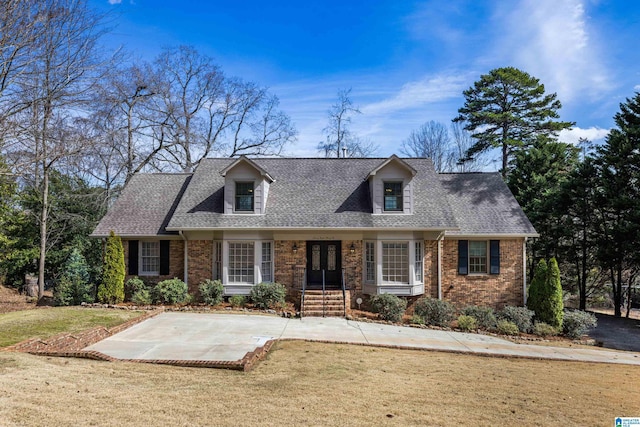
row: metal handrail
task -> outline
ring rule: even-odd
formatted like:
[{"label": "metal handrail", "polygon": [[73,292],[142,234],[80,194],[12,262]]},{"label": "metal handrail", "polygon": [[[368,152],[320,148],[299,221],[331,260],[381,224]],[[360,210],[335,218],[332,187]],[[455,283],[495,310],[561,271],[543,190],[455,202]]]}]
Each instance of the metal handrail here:
[{"label": "metal handrail", "polygon": [[325,312],[326,314],[326,307],[325,292],[326,288],[325,283],[325,271],[323,268],[322,273],[322,301],[323,313],[323,317],[326,317]]},{"label": "metal handrail", "polygon": [[345,268],[342,268],[342,282],[343,302],[343,314],[346,318],[346,288],[345,283],[346,285],[345,278]]}]

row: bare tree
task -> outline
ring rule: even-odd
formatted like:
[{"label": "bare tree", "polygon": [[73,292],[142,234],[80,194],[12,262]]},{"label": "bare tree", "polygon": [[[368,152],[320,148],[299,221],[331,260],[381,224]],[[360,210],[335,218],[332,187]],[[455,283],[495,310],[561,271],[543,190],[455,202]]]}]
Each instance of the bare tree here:
[{"label": "bare tree", "polygon": [[353,103],[350,97],[351,89],[345,90],[343,89],[338,91],[338,100],[331,107],[328,112],[329,123],[323,130],[326,136],[326,141],[318,144],[317,148],[319,152],[324,153],[325,157],[341,157],[345,156],[358,157],[365,157],[372,154],[378,149],[369,141],[363,140],[354,135],[349,128],[353,114],[361,114],[361,112]]},{"label": "bare tree", "polygon": [[448,158],[446,170],[450,172],[473,172],[480,171],[490,163],[483,155],[478,155],[472,159],[467,158],[466,154],[471,147],[476,143],[470,132],[466,131],[464,122],[453,122],[450,129],[451,141],[451,150]]},{"label": "bare tree", "polygon": [[448,131],[445,125],[434,121],[430,121],[423,124],[419,129],[412,131],[407,140],[403,141],[400,150],[403,155],[410,157],[423,157],[431,159],[436,170],[440,172],[445,170],[451,153],[450,141]]},{"label": "bare tree", "polygon": [[[38,3],[38,13],[35,17],[38,32],[31,48],[31,59],[18,82],[20,96],[18,100],[21,112],[12,118],[12,126],[16,130],[11,156],[19,164],[31,164],[30,178],[25,181],[36,187],[41,197],[39,218],[40,234],[39,284],[39,298],[43,295],[44,289],[49,213],[49,178],[55,167],[82,153],[90,142],[78,130],[74,123],[82,114],[82,110],[88,101],[90,92],[99,76],[95,75],[100,66],[95,46],[103,31],[101,17],[89,11],[84,0],[45,0]],[[21,171],[26,172],[27,168],[23,167]]]}]

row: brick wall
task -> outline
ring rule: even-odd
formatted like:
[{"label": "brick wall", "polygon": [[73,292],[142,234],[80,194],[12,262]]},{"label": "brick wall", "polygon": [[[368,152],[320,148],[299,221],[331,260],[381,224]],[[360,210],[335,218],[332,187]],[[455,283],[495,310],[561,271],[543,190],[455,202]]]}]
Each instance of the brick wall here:
[{"label": "brick wall", "polygon": [[[152,276],[138,276],[144,281],[150,283],[157,283],[163,280],[177,278],[184,281],[184,240],[170,240],[170,274],[166,275]],[[123,240],[123,244],[126,272],[127,273],[125,281],[134,276],[128,274],[128,265],[129,259],[128,255],[129,251],[129,240]]]},{"label": "brick wall", "polygon": [[212,279],[213,275],[213,240],[190,240],[187,242],[188,262],[188,278],[189,292],[195,295],[198,291],[198,284],[207,279]]},{"label": "brick wall", "polygon": [[[509,239],[500,241],[500,274],[496,275],[485,274],[479,275],[458,275],[458,240],[443,240],[442,268],[442,293],[443,299],[450,301],[458,306],[475,305],[484,305],[499,309],[507,305],[522,306],[524,302],[522,289],[523,285],[523,239]],[[432,286],[432,296],[437,297],[437,287],[434,295]]]},{"label": "brick wall", "polygon": [[[287,288],[288,294],[296,294],[301,285],[306,265],[306,241],[286,241],[278,240],[274,242],[274,271],[275,281],[282,284]],[[297,250],[294,254],[293,249],[296,244]]]},{"label": "brick wall", "polygon": [[[358,297],[362,297],[364,299],[362,292],[363,266],[363,241],[359,240],[360,241],[342,241],[342,266],[345,270],[345,280],[346,286],[350,291],[348,296],[347,307],[355,308],[353,305]],[[351,253],[351,245],[353,244],[355,251]]]}]

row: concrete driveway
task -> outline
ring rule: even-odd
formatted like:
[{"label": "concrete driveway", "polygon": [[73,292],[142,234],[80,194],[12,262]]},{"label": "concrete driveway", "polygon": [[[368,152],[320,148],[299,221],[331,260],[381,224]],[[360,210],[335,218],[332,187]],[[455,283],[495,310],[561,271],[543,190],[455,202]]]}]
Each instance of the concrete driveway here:
[{"label": "concrete driveway", "polygon": [[116,359],[135,360],[207,361],[226,362],[238,361],[271,340],[284,339],[298,339],[314,341],[344,343],[415,349],[424,349],[488,355],[640,365],[640,353],[578,348],[567,348],[519,344],[492,336],[398,326],[345,320],[340,318],[318,318],[288,319],[272,316],[232,314],[177,313],[167,312],[149,319],[84,349],[105,354]]}]

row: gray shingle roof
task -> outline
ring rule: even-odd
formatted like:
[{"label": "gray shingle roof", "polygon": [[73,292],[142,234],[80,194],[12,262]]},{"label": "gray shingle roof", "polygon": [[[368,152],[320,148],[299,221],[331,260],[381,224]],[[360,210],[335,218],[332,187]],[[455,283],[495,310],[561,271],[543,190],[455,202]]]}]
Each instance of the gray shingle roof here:
[{"label": "gray shingle roof", "polygon": [[456,229],[457,225],[431,161],[427,159],[403,159],[418,172],[414,178],[414,215],[372,215],[367,177],[372,170],[380,165],[382,159],[281,159],[254,159],[255,163],[267,171],[276,180],[270,186],[265,215],[223,215],[223,193],[224,179],[219,173],[230,164],[231,159],[205,159],[199,165],[169,224],[169,229],[230,228],[272,229],[283,228],[303,229],[307,228],[436,229]]},{"label": "gray shingle roof", "polygon": [[145,236],[178,234],[174,232],[167,232],[165,229],[175,209],[191,178],[191,174],[160,174],[138,174],[132,177],[114,204],[100,222],[92,234],[93,237],[107,237],[112,229],[120,236]]},{"label": "gray shingle roof", "polygon": [[193,174],[139,174],[133,177],[118,199],[93,232],[94,237],[107,236],[111,230],[122,236],[176,235],[178,229],[312,229],[323,228],[447,230],[447,235],[515,235],[535,236],[536,232],[498,173],[436,174],[429,159],[402,159],[417,172],[413,179],[414,190],[414,215],[373,215],[367,177],[384,159],[281,159],[252,159],[275,180],[270,186],[265,215],[225,215],[223,204],[224,177],[219,173],[236,160],[228,159],[204,159]]},{"label": "gray shingle roof", "polygon": [[536,231],[501,177],[499,173],[455,173],[453,174],[439,174],[442,187],[446,191],[449,203],[453,211],[460,229],[459,231],[447,231],[447,235],[468,235],[479,234],[494,235],[507,234],[531,236],[537,236]]}]

